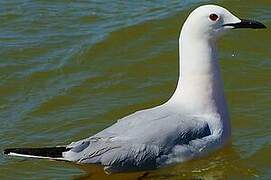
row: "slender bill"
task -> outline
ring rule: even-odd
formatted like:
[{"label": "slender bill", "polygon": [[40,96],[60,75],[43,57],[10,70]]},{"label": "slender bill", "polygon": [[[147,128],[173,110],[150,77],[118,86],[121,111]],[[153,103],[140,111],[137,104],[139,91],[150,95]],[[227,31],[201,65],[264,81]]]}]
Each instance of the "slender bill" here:
[{"label": "slender bill", "polygon": [[239,28],[247,28],[258,29],[262,29],[267,27],[263,24],[257,21],[251,20],[249,20],[241,19],[241,22],[237,23],[230,23],[222,25],[224,26],[230,26],[234,28],[234,29]]}]

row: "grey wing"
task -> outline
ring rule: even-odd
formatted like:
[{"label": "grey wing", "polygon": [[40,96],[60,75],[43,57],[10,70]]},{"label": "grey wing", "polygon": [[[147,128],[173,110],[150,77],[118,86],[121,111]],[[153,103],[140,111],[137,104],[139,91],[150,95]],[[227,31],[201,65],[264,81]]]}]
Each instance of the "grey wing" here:
[{"label": "grey wing", "polygon": [[108,171],[112,172],[113,171],[118,171],[147,168],[154,168],[156,164],[156,158],[159,156],[160,150],[158,146],[149,144],[150,145],[133,143],[126,141],[116,141],[108,139],[100,139],[98,140],[94,138],[93,140],[84,141],[80,145],[76,146],[69,151],[64,153],[63,155],[66,160],[74,161],[80,163],[85,163],[100,164],[106,167]]},{"label": "grey wing", "polygon": [[177,115],[178,114],[159,113],[153,113],[149,114],[141,111],[126,117],[112,126],[89,138],[70,144],[71,150],[63,154],[64,158],[71,161],[75,161],[81,163],[98,163],[111,168],[120,169],[146,168],[155,167],[157,158],[161,155],[166,155],[176,145],[186,144],[195,139],[210,135],[210,130],[207,123],[194,119]]}]

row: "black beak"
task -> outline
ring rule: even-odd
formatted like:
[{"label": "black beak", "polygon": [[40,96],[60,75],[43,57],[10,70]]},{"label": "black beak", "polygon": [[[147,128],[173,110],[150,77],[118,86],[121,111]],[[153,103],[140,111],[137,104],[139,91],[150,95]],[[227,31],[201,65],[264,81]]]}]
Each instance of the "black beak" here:
[{"label": "black beak", "polygon": [[247,28],[258,29],[262,29],[267,27],[263,24],[257,21],[249,20],[241,19],[241,22],[239,23],[232,23],[222,25],[224,26],[230,26],[234,28],[234,29],[239,28]]}]

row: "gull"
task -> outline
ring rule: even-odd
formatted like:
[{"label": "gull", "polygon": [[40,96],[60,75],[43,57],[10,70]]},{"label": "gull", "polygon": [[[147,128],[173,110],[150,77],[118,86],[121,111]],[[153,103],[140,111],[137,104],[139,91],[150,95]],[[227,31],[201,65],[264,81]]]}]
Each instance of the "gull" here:
[{"label": "gull", "polygon": [[224,94],[217,53],[216,41],[221,35],[230,30],[240,28],[244,28],[261,29],[267,27],[261,23],[256,21],[240,19],[224,8],[216,5],[204,5],[195,9],[188,17],[183,25],[179,39],[179,78],[176,89],[168,101],[161,105],[149,109],[141,110],[120,119],[113,125],[90,137],[77,141],[65,146],[38,148],[9,148],[4,150],[4,154],[16,156],[68,161],[83,164],[89,163],[102,165],[106,173],[143,170],[152,169],[166,166],[172,164],[182,162],[203,156],[220,148],[227,144],[230,138],[231,130],[226,101]]}]

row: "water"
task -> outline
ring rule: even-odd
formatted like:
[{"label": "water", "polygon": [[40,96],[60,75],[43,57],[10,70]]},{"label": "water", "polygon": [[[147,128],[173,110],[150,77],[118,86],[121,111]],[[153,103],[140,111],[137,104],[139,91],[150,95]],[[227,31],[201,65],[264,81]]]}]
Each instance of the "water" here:
[{"label": "water", "polygon": [[[168,1],[116,1],[81,1],[59,0],[54,1],[36,0],[23,0],[9,1],[0,1],[0,127],[0,150],[10,147],[32,146],[30,147],[51,146],[68,143],[91,135],[110,125],[119,118],[135,111],[162,103],[173,93],[177,79],[178,69],[178,36],[180,27],[188,13],[198,5],[212,2],[226,7],[240,17],[254,18],[271,27],[271,4],[269,0],[225,1],[176,0]],[[271,93],[270,29],[261,31],[239,30],[230,33],[219,42],[221,65],[232,124],[232,145],[201,159],[150,172],[146,177],[152,179],[166,178],[177,179],[211,179],[239,178],[251,179],[258,178],[271,179],[270,161],[271,141],[270,143]],[[63,162],[53,162],[42,160],[23,160],[19,158],[11,158],[0,155],[0,179],[19,179],[23,178],[42,179],[50,178],[65,179],[82,179],[107,178],[132,179],[140,177],[143,173],[126,173],[109,176],[105,175],[100,167],[92,166],[81,166]]]}]

